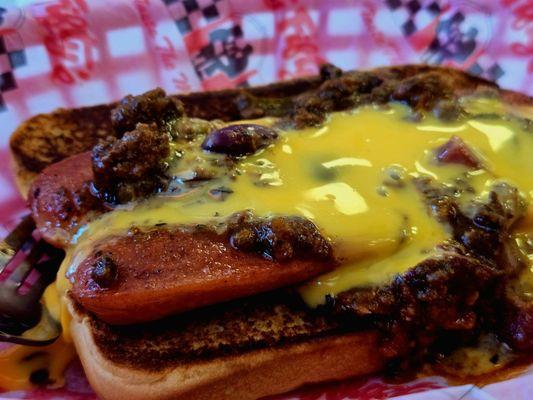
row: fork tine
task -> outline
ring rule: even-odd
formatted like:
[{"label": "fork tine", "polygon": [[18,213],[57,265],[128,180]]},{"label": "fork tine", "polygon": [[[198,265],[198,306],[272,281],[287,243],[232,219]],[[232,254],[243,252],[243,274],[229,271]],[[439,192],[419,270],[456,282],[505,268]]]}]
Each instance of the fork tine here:
[{"label": "fork tine", "polygon": [[64,252],[58,252],[55,254],[46,253],[51,257],[46,260],[39,263],[35,268],[40,274],[38,281],[39,283],[43,283],[46,286],[54,281],[58,270],[64,257]]},{"label": "fork tine", "polygon": [[39,241],[33,245],[32,249],[28,255],[13,272],[9,277],[9,281],[14,284],[18,287],[20,286],[39,260],[43,255],[49,246],[43,241]]},{"label": "fork tine", "polygon": [[22,218],[21,222],[16,226],[12,232],[10,232],[3,242],[14,248],[19,248],[26,242],[28,238],[35,228],[35,224],[31,215],[29,214]]},{"label": "fork tine", "polygon": [[26,294],[26,296],[31,297],[37,300],[40,298],[46,287],[54,281],[56,276],[56,273],[59,268],[62,258],[56,257],[42,262],[37,265],[36,268],[39,271],[40,275],[34,283]]},{"label": "fork tine", "polygon": [[[4,341],[35,346],[48,344],[56,340],[60,333],[60,325],[51,317],[39,301],[45,289],[55,278],[59,266],[64,255],[63,251],[54,247],[43,240],[35,240],[32,236],[35,226],[31,216],[26,216],[19,224],[0,244],[0,273],[6,275],[6,267],[11,263],[14,268],[8,277],[0,283],[0,342]],[[37,325],[41,317],[49,323],[43,336],[42,330],[32,333],[28,330]],[[24,292],[19,292],[19,288],[27,281],[28,290]],[[34,282],[33,278],[28,282],[28,278],[33,272],[37,276]],[[26,256],[19,264],[17,261]],[[48,314],[48,318],[43,317]],[[28,336],[24,335],[28,332]]]},{"label": "fork tine", "polygon": [[31,236],[31,234],[35,228],[35,225],[31,215],[26,215],[13,231],[2,241],[0,241],[0,274],[4,270],[13,257],[28,240]]}]

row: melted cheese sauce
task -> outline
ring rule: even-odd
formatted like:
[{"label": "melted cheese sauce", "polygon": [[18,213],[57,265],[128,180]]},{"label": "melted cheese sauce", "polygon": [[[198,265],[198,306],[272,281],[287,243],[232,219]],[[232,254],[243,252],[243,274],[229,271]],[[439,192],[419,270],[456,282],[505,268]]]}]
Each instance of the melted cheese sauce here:
[{"label": "melted cheese sauce", "polygon": [[7,390],[18,390],[30,388],[33,386],[30,380],[32,375],[38,373],[38,371],[47,371],[48,376],[46,379],[47,387],[60,387],[64,385],[64,371],[76,354],[73,346],[65,343],[61,338],[52,344],[44,347],[33,347],[18,345],[11,346],[7,349],[0,352],[0,388]]},{"label": "melted cheese sauce", "polygon": [[[64,334],[51,345],[40,347],[34,347],[18,345],[12,345],[0,351],[0,389],[11,390],[19,390],[32,388],[31,376],[44,371],[48,374],[46,381],[47,387],[60,387],[64,385],[64,371],[77,354],[72,343],[68,342]],[[51,317],[59,321],[62,307],[55,284],[51,284],[45,291],[43,295],[43,302]],[[24,335],[29,335],[33,338],[38,338],[44,324],[40,324],[28,331],[24,332]]]},{"label": "melted cheese sauce", "polygon": [[[527,295],[533,297],[533,214],[531,204],[533,197],[533,133],[524,131],[518,124],[493,115],[450,123],[444,123],[429,116],[419,123],[408,120],[408,109],[394,104],[387,108],[363,107],[354,111],[333,113],[323,127],[281,132],[277,142],[255,155],[241,160],[234,177],[212,165],[220,156],[202,152],[199,148],[200,140],[183,148],[176,144],[175,151],[183,150],[182,160],[172,167],[178,182],[191,176],[191,164],[199,167],[218,176],[191,191],[156,196],[134,205],[126,205],[102,216],[78,232],[58,274],[58,281],[45,292],[44,301],[52,316],[61,321],[63,328],[62,338],[53,345],[37,349],[17,345],[0,352],[0,387],[10,389],[28,388],[31,371],[47,367],[57,386],[62,382],[61,373],[74,355],[69,329],[70,316],[62,299],[70,286],[67,278],[91,250],[96,242],[114,234],[122,234],[132,227],[152,226],[159,223],[178,224],[199,224],[222,222],[233,213],[250,209],[260,216],[279,214],[304,216],[312,220],[332,242],[341,264],[339,268],[302,286],[299,293],[311,307],[323,303],[326,295],[357,287],[382,284],[427,257],[439,243],[449,237],[447,227],[436,222],[411,182],[413,177],[428,176],[453,186],[458,177],[474,188],[476,195],[485,196],[494,181],[502,179],[518,187],[530,205],[529,212],[515,238],[531,264],[521,277]],[[482,161],[485,169],[471,171],[460,165],[435,163],[434,150],[454,135],[460,136]],[[502,104],[494,100],[476,99],[464,104],[474,113],[504,115],[508,112]],[[209,190],[222,188],[231,192],[224,201],[218,201],[208,195]],[[268,125],[275,121],[267,119],[253,122]],[[40,357],[27,357],[36,351],[44,351]],[[401,180],[391,179],[391,172],[397,177]]]}]

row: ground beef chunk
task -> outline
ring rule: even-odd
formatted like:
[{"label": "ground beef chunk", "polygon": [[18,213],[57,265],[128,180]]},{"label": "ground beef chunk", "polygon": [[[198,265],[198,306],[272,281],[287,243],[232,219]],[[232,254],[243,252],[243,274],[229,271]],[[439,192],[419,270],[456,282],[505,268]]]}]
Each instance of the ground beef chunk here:
[{"label": "ground beef chunk", "polygon": [[[415,180],[415,184],[427,202],[433,213],[439,221],[449,224],[453,231],[454,239],[465,246],[468,250],[478,255],[493,259],[497,259],[505,253],[508,232],[511,226],[524,215],[526,206],[517,189],[505,183],[498,183],[494,185],[489,193],[488,202],[474,201],[461,209],[454,199],[454,189],[446,186],[437,184],[429,178],[420,178]],[[506,264],[513,263],[507,260]]]},{"label": "ground beef chunk", "polygon": [[374,73],[362,72],[345,74],[339,69],[331,65],[324,65],[320,71],[321,83],[317,88],[285,100],[282,108],[271,99],[258,98],[248,94],[238,97],[236,106],[240,110],[241,114],[249,118],[270,115],[285,117],[281,124],[293,126],[300,128],[319,125],[323,122],[326,114],[333,111],[344,110],[364,104],[374,103],[383,104],[392,101],[398,101],[406,103],[416,112],[434,110],[437,117],[447,120],[457,119],[463,112],[454,93],[452,85],[437,74],[428,72],[410,75],[406,74],[397,76],[392,73],[384,79]]},{"label": "ground beef chunk", "polygon": [[160,87],[138,96],[128,95],[121,100],[118,106],[111,111],[111,120],[115,131],[121,135],[126,132],[134,130],[138,123],[156,123],[161,129],[172,120],[181,117],[184,112],[182,103],[178,100],[171,97],[167,97],[165,92]]},{"label": "ground beef chunk", "polygon": [[467,215],[471,217],[475,225],[485,230],[490,230],[498,229],[508,231],[510,227],[524,215],[526,211],[526,203],[516,188],[504,182],[498,182],[491,187],[488,202],[484,203],[473,203],[473,206],[467,211]]},{"label": "ground beef chunk", "polygon": [[[523,202],[516,188],[504,183],[494,184],[487,201],[474,201],[467,206],[460,207],[455,199],[457,189],[439,185],[428,178],[418,178],[415,183],[436,218],[452,227],[453,237],[449,242],[441,244],[438,257],[429,258],[383,287],[349,290],[329,299],[328,307],[338,314],[353,318],[366,318],[382,332],[383,345],[381,349],[387,356],[416,362],[439,349],[460,345],[455,340],[474,337],[481,329],[496,330],[501,329],[503,319],[514,314],[514,324],[506,323],[513,329],[506,335],[519,341],[533,325],[525,308],[516,307],[517,302],[506,301],[506,284],[509,277],[515,276],[524,266],[514,242],[508,239],[508,233],[514,222],[522,216],[525,210]],[[504,303],[508,309],[514,307],[512,312],[498,313]]]},{"label": "ground beef chunk", "polygon": [[484,299],[496,290],[497,282],[503,274],[491,261],[483,262],[476,258],[466,255],[464,250],[457,244],[437,258],[429,258],[396,279],[389,285],[379,288],[374,288],[351,290],[339,294],[329,305],[336,313],[354,318],[368,318],[383,333],[381,350],[388,357],[410,356],[410,360],[421,359],[444,331],[470,331],[479,326],[478,315]]},{"label": "ground beef chunk", "polygon": [[149,125],[139,123],[134,130],[125,134],[119,139],[111,137],[95,146],[92,153],[95,192],[108,203],[124,203],[150,194],[157,190],[164,189],[167,183],[165,172],[167,165],[167,159],[170,154],[170,135],[163,131],[154,124]]},{"label": "ground beef chunk", "polygon": [[222,121],[210,121],[194,118],[183,117],[176,120],[173,127],[174,128],[171,133],[174,139],[180,139],[190,141],[200,136],[205,136],[210,132],[223,126]]},{"label": "ground beef chunk", "polygon": [[530,298],[525,298],[519,294],[521,292],[516,292],[514,287],[509,286],[506,291],[505,301],[502,304],[501,315],[503,316],[499,326],[501,335],[516,349],[525,352],[533,350],[533,303]]},{"label": "ground beef chunk", "polygon": [[342,69],[339,68],[332,64],[328,63],[327,63],[320,66],[320,70],[319,73],[322,80],[324,81],[341,77],[343,73]]},{"label": "ground beef chunk", "polygon": [[448,122],[457,120],[461,116],[466,113],[456,99],[452,99],[448,99],[438,100],[433,109],[433,113],[435,117],[444,121]]},{"label": "ground beef chunk", "polygon": [[436,71],[424,66],[405,66],[395,69],[394,67],[370,72],[361,71],[345,73],[330,64],[322,66],[319,79],[313,81],[312,87],[305,91],[280,97],[273,96],[265,97],[244,91],[235,96],[232,106],[237,112],[239,117],[248,119],[272,116],[281,118],[280,125],[301,128],[320,125],[328,112],[345,110],[367,104],[385,104],[391,101],[404,103],[412,108],[414,117],[423,118],[422,111],[432,111],[437,118],[448,121],[455,120],[466,113],[458,100],[462,92],[481,87],[483,95],[494,95],[496,86],[492,83],[482,79],[470,77],[468,79],[443,70]]},{"label": "ground beef chunk", "polygon": [[353,107],[361,101],[361,97],[368,95],[371,91],[382,83],[382,80],[370,74],[361,74],[359,75],[344,75],[337,78],[326,79],[318,89],[296,97],[293,102],[293,110],[291,115],[291,119],[295,126],[299,128],[318,125],[322,123],[327,113],[332,111],[343,110]]},{"label": "ground beef chunk", "polygon": [[438,75],[427,74],[422,80],[419,76],[414,76],[405,80],[396,86],[391,96],[391,99],[404,102],[416,110],[431,110],[440,100],[444,99],[453,98],[452,89],[443,82]]},{"label": "ground beef chunk", "polygon": [[292,216],[278,216],[271,218],[258,218],[249,213],[243,213],[235,216],[228,224],[228,234],[231,245],[238,250],[262,254],[265,258],[286,261],[297,257],[304,258],[317,258],[321,260],[332,260],[332,249],[330,243],[321,234],[315,225],[310,221],[302,217]]}]

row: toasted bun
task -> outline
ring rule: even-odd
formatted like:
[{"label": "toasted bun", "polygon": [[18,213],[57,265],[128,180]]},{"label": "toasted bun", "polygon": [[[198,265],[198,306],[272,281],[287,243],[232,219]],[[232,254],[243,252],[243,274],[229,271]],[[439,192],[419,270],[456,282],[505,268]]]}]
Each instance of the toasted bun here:
[{"label": "toasted bun", "polygon": [[13,177],[17,188],[19,192],[23,199],[27,200],[29,191],[32,183],[38,174],[37,172],[33,172],[25,168],[12,157],[11,162],[11,166],[13,173]]},{"label": "toasted bun", "polygon": [[265,349],[255,350],[229,356],[221,356],[211,360],[180,363],[175,366],[155,371],[136,369],[129,365],[122,365],[112,361],[104,354],[94,340],[92,325],[88,316],[71,306],[71,311],[74,316],[71,323],[72,337],[91,386],[102,399],[178,399],[197,400],[204,399],[235,400],[256,399],[265,396],[289,391],[305,384],[336,380],[373,373],[380,370],[385,365],[377,350],[377,334],[370,332],[339,335],[313,339],[302,343],[283,345]]}]

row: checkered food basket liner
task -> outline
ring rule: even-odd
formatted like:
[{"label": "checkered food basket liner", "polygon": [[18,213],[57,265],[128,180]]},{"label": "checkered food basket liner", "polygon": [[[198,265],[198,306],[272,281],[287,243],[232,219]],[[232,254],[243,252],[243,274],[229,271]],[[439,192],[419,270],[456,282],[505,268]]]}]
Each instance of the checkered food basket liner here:
[{"label": "checkered food basket liner", "polygon": [[[114,101],[129,93],[136,94],[160,86],[168,92],[183,92],[262,84],[316,73],[319,63],[331,62],[345,69],[361,68],[408,63],[428,63],[453,66],[494,81],[504,87],[533,94],[533,1],[527,0],[152,0],[0,0],[0,234],[5,235],[26,209],[14,185],[9,167],[8,138],[19,123],[37,113],[48,112],[59,107],[76,107]],[[275,399],[383,399],[387,398],[424,399],[533,399],[533,371],[525,371],[515,378],[481,387],[471,384],[455,386],[438,377],[428,377],[403,384],[390,384],[377,377],[361,379],[303,389]],[[93,394],[78,363],[74,362],[67,371],[65,387],[53,390],[35,390],[0,394],[0,398],[61,399],[94,399]]]}]

